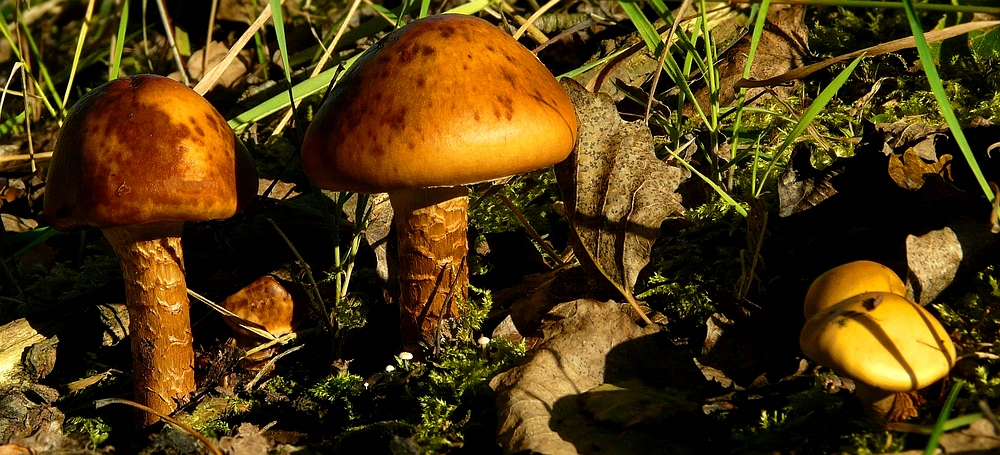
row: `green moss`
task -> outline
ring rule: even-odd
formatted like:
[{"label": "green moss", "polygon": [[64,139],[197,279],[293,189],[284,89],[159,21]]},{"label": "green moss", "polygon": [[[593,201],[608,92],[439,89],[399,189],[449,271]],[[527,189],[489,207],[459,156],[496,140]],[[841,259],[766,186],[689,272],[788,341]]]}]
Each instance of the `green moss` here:
[{"label": "green moss", "polygon": [[85,255],[78,265],[68,262],[60,262],[55,264],[51,268],[29,276],[25,281],[29,284],[23,288],[35,306],[17,309],[24,314],[30,314],[35,311],[43,310],[45,304],[54,304],[89,293],[109,283],[121,282],[121,270],[115,255],[108,250],[97,246],[89,246],[84,251]]},{"label": "green moss", "polygon": [[[550,218],[556,215],[552,208],[552,202],[557,199],[558,191],[553,173],[549,170],[535,178],[528,177],[512,181],[498,190],[518,208],[531,226],[539,232],[547,232],[551,229]],[[504,205],[500,199],[493,195],[472,198],[474,202],[469,211],[470,225],[474,226],[480,234],[515,231],[522,228],[522,224],[510,209]]]},{"label": "green moss", "polygon": [[333,407],[341,410],[342,417],[348,421],[354,420],[356,416],[353,409],[352,400],[360,395],[365,379],[355,374],[341,373],[327,378],[308,389],[308,394],[313,398],[318,401],[333,405]]},{"label": "green moss", "polygon": [[110,435],[111,427],[105,423],[100,417],[92,417],[68,416],[63,424],[63,430],[66,435],[72,437],[79,437],[87,439],[92,447],[97,447],[104,443]]}]

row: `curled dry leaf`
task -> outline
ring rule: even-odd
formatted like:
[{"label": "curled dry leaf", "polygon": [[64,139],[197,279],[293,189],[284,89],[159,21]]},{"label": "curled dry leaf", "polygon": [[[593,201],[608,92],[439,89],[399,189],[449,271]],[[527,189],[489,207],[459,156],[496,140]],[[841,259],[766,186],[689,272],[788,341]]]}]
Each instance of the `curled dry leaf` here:
[{"label": "curled dry leaf", "polygon": [[813,167],[809,150],[797,148],[793,150],[790,162],[785,171],[781,174],[777,187],[777,191],[779,199],[779,217],[785,217],[802,212],[816,206],[837,193],[832,183],[833,179],[845,171],[843,165],[836,163],[821,171]]},{"label": "curled dry leaf", "polygon": [[952,180],[950,169],[952,158],[951,154],[944,154],[939,158],[933,158],[931,163],[925,162],[914,148],[909,148],[903,153],[902,158],[895,154],[889,154],[889,175],[900,187],[912,190],[920,189],[924,183],[924,174],[935,174],[940,175],[948,181]]},{"label": "curled dry leaf", "polygon": [[562,82],[575,107],[579,121],[579,142],[569,158],[555,166],[556,176],[565,204],[566,215],[572,225],[577,255],[586,266],[594,268],[631,300],[631,292],[640,271],[649,261],[652,244],[659,234],[660,225],[669,215],[683,212],[679,195],[674,192],[681,180],[681,171],[664,163],[655,156],[653,138],[647,126],[641,121],[625,122],[619,117],[614,104],[607,95],[590,93],[571,79]]}]

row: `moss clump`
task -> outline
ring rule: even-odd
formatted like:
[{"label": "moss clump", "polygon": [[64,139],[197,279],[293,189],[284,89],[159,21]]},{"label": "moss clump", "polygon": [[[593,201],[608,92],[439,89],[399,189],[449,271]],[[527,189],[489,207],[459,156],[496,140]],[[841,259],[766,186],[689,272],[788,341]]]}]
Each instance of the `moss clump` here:
[{"label": "moss clump", "polygon": [[71,416],[66,418],[63,424],[63,430],[66,435],[70,437],[85,439],[89,441],[91,447],[97,447],[104,443],[110,435],[111,427],[107,424],[99,417],[91,417]]}]

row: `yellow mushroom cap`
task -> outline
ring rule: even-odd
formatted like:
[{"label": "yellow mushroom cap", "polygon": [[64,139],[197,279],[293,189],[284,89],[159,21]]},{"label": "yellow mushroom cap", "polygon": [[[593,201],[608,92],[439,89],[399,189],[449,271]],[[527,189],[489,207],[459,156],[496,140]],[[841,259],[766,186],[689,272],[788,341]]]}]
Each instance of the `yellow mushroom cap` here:
[{"label": "yellow mushroom cap", "polygon": [[838,373],[877,388],[893,392],[903,392],[921,389],[944,377],[954,365],[956,358],[955,348],[942,325],[922,307],[897,294],[885,292],[874,292],[857,295],[821,311],[807,322],[800,336],[800,345],[806,356],[818,363],[831,368]]},{"label": "yellow mushroom cap", "polygon": [[837,266],[825,272],[813,281],[806,294],[803,309],[806,320],[824,309],[856,295],[868,292],[888,292],[906,297],[906,287],[898,276],[890,269],[882,264],[865,260],[860,260]]}]

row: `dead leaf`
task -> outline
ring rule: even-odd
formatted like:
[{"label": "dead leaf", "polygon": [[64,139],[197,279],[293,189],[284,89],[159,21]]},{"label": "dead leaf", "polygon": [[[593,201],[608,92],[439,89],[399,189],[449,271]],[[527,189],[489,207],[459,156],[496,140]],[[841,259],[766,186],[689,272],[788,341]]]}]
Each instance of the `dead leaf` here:
[{"label": "dead leaf", "polygon": [[375,252],[377,264],[376,273],[382,280],[387,291],[393,293],[390,300],[398,298],[398,285],[394,285],[398,280],[396,258],[392,232],[394,212],[386,193],[372,194],[369,200],[371,209],[367,228],[365,232],[365,237],[369,245]]},{"label": "dead leaf", "polygon": [[259,429],[255,425],[245,422],[239,425],[236,436],[223,436],[219,441],[219,446],[225,453],[235,455],[264,455],[268,454],[271,447],[270,440],[261,434]]},{"label": "dead leaf", "polygon": [[837,191],[832,184],[832,179],[844,172],[843,166],[835,164],[830,166],[822,171],[815,169],[812,165],[809,151],[797,147],[793,152],[790,163],[779,179],[777,191],[779,199],[779,217],[785,217],[808,210],[836,194]]},{"label": "dead leaf", "polygon": [[660,389],[646,386],[635,380],[621,385],[603,384],[588,391],[580,397],[584,409],[592,413],[596,420],[612,424],[619,428],[625,428],[641,423],[655,423],[678,413],[699,411],[699,405],[687,399],[687,392],[667,387]]},{"label": "dead leaf", "polygon": [[32,391],[32,386],[25,389],[18,387],[5,390],[0,401],[0,441],[30,448],[32,453],[49,452],[59,449],[68,449],[75,448],[79,445],[73,440],[64,436],[62,430],[64,415],[59,409],[51,405],[39,394]]},{"label": "dead leaf", "polygon": [[916,302],[925,305],[933,301],[954,279],[963,258],[963,248],[955,232],[949,226],[939,230],[932,231],[920,236],[909,235],[906,239],[906,253],[909,270],[907,277]]},{"label": "dead leaf", "polygon": [[1000,453],[1000,433],[994,425],[987,419],[983,418],[975,421],[967,428],[960,431],[947,432],[939,438],[940,446],[944,448],[946,453],[953,454],[963,453],[990,454]]},{"label": "dead leaf", "polygon": [[952,159],[951,154],[944,154],[939,158],[935,157],[931,163],[926,162],[912,146],[904,152],[901,160],[897,154],[889,155],[888,174],[900,187],[911,190],[920,189],[924,183],[924,174],[938,174],[950,182],[951,178],[950,166]]},{"label": "dead leaf", "polygon": [[683,212],[679,196],[674,192],[681,180],[681,171],[659,160],[655,155],[653,138],[647,126],[641,121],[625,122],[619,117],[614,104],[607,95],[590,93],[574,81],[565,80],[563,84],[575,107],[579,120],[579,140],[576,148],[568,159],[555,166],[557,179],[565,204],[565,212],[573,228],[575,249],[582,262],[602,274],[629,299],[640,270],[648,263],[651,247],[659,233],[659,226],[669,215]]},{"label": "dead leaf", "polygon": [[[756,55],[750,73],[752,79],[767,79],[784,73],[803,64],[808,53],[808,27],[805,22],[805,7],[801,5],[772,5],[767,14],[767,21],[760,37]],[[738,84],[742,79],[752,40],[752,34],[745,34],[736,44],[725,51],[718,59],[719,88],[718,92],[719,102],[722,106],[727,106],[735,100],[739,91]],[[708,88],[702,87],[695,92],[696,101],[705,109],[710,103]],[[787,97],[796,90],[794,84],[774,88],[775,95],[782,97]],[[754,100],[764,89],[757,88],[746,91],[746,100]],[[685,115],[693,117],[696,113],[690,104],[685,107]]]},{"label": "dead leaf", "polygon": [[[199,81],[203,78],[206,68],[211,69],[223,61],[229,50],[228,46],[218,41],[210,41],[206,47],[196,50],[188,59],[186,68],[189,76],[192,80]],[[213,87],[222,87],[232,89],[245,79],[251,60],[249,51],[244,50],[240,52],[219,77]],[[180,80],[180,72],[174,72],[170,77]]]},{"label": "dead leaf", "polygon": [[562,304],[553,309],[549,316],[549,325],[544,328],[545,340],[531,355],[525,363],[493,378],[489,384],[497,393],[499,426],[497,440],[507,453],[526,451],[533,453],[574,455],[578,453],[574,444],[564,438],[550,426],[550,422],[580,418],[579,409],[554,409],[556,402],[563,398],[580,394],[603,383],[608,352],[622,342],[658,331],[656,326],[638,327],[621,310],[617,302],[600,302],[582,299]]},{"label": "dead leaf", "polygon": [[948,127],[941,125],[933,125],[912,121],[912,119],[902,119],[892,123],[880,123],[875,125],[875,133],[882,135],[884,140],[883,151],[886,155],[907,147],[912,147],[921,158],[930,161],[937,161],[936,149],[936,140],[941,139],[946,139],[948,135]]}]

